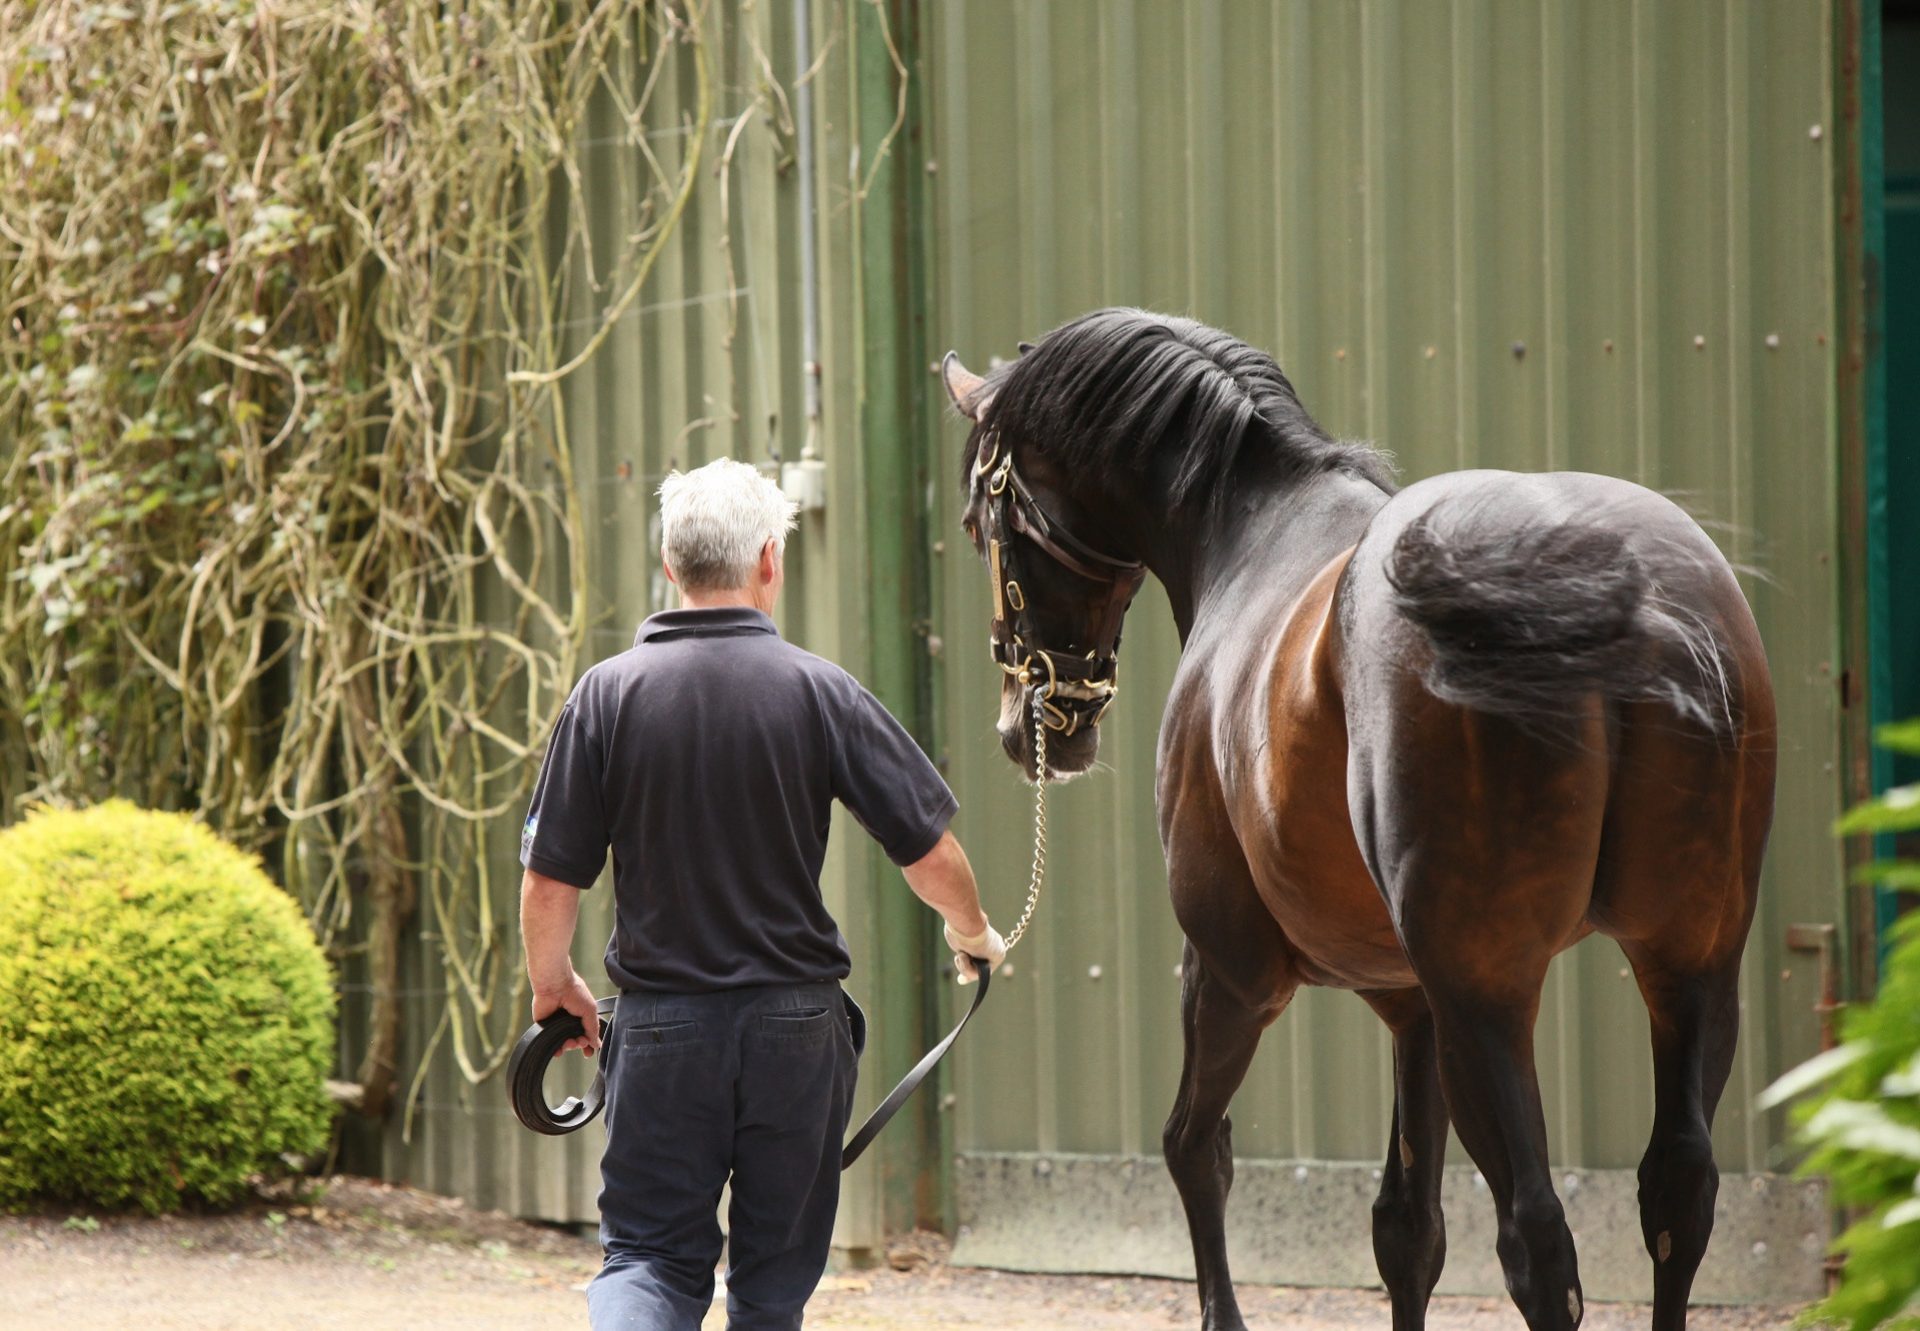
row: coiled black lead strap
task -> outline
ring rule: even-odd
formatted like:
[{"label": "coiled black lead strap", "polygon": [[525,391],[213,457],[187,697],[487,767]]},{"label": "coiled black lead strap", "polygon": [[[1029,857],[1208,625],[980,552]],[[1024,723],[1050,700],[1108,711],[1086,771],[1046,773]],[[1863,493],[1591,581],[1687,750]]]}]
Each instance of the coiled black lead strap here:
[{"label": "coiled black lead strap", "polygon": [[[563,1044],[584,1034],[584,1025],[577,1016],[562,1010],[527,1028],[510,1054],[507,1072],[509,1092],[514,1113],[527,1128],[544,1135],[566,1135],[585,1125],[598,1115],[604,1103],[605,1085],[603,1072],[598,1070],[585,1098],[570,1096],[558,1106],[548,1106],[543,1083],[550,1062]],[[607,1039],[617,997],[610,997],[597,1002],[601,1041]]]},{"label": "coiled black lead strap", "polygon": [[[566,1135],[595,1119],[604,1105],[604,1075],[598,1071],[586,1097],[570,1097],[557,1107],[547,1105],[543,1082],[549,1063],[562,1045],[585,1032],[579,1019],[563,1010],[528,1028],[516,1043],[508,1062],[508,1086],[514,1113],[527,1128],[544,1135]],[[843,1149],[842,1170],[851,1166],[897,1113],[954,1044],[987,997],[992,967],[982,959],[972,958],[978,986],[972,1002],[953,1029],[908,1072],[867,1119]],[[602,1041],[607,1038],[616,998],[606,998],[597,1003]]]},{"label": "coiled black lead strap", "polygon": [[970,1006],[947,1036],[921,1059],[881,1103],[845,1146],[842,1157],[842,1170],[851,1166],[951,1048],[986,998],[992,966],[981,958],[970,958],[977,977],[978,989]]}]

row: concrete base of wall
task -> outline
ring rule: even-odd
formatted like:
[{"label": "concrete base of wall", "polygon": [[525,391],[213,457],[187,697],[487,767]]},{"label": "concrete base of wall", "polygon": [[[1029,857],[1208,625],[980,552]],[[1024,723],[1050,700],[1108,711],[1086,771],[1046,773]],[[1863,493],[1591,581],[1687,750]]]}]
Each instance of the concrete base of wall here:
[{"label": "concrete base of wall", "polygon": [[[955,1180],[961,1226],[953,1255],[955,1265],[1033,1272],[1135,1274],[1192,1279],[1193,1261],[1178,1197],[1161,1160],[1141,1157],[963,1153],[957,1160]],[[1380,1287],[1371,1244],[1371,1209],[1380,1171],[1362,1164],[1247,1160],[1238,1162],[1227,1222],[1234,1278],[1252,1283],[1331,1287]],[[1713,1240],[1694,1287],[1695,1303],[1782,1303],[1814,1299],[1823,1289],[1822,1263],[1830,1222],[1823,1185],[1769,1174],[1727,1174],[1721,1179]],[[1640,1235],[1636,1182],[1631,1171],[1568,1170],[1555,1178],[1578,1249],[1582,1283],[1589,1300],[1643,1301],[1651,1297],[1651,1264]],[[1505,1291],[1494,1248],[1495,1216],[1485,1185],[1471,1167],[1449,1167],[1444,1185],[1449,1254],[1440,1293],[1499,1294]]]}]

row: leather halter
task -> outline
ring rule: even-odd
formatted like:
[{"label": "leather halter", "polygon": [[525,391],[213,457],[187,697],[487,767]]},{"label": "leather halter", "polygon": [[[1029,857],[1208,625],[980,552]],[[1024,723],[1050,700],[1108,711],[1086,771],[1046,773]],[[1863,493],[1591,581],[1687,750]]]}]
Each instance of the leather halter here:
[{"label": "leather halter", "polygon": [[[985,540],[995,603],[989,651],[1001,670],[1038,690],[1046,728],[1071,736],[1083,725],[1097,725],[1117,694],[1117,659],[1123,619],[1146,574],[1144,563],[1109,556],[1076,537],[1041,508],[994,431],[982,444],[973,482],[987,485]],[[1083,579],[1107,585],[1107,594],[1094,630],[1092,649],[1080,657],[1038,645],[1031,627],[1026,597],[1019,581],[1015,534],[1025,537],[1056,562]]]}]

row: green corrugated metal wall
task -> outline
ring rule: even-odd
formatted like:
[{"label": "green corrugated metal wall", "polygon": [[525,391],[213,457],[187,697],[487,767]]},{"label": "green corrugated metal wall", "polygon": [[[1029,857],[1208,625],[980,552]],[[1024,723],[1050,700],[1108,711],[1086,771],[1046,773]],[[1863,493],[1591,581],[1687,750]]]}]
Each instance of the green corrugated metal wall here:
[{"label": "green corrugated metal wall", "polygon": [[[1623,474],[1683,495],[1740,562],[1773,660],[1784,728],[1779,816],[1744,982],[1746,1033],[1715,1136],[1723,1169],[1765,1170],[1781,1163],[1780,1125],[1747,1112],[1754,1091],[1816,1044],[1814,966],[1782,949],[1786,924],[1840,918],[1840,865],[1826,828],[1836,808],[1834,317],[1830,17],[1823,4],[1468,2],[1266,4],[1264,0],[979,0],[902,7],[916,96],[893,151],[927,198],[924,230],[896,237],[931,290],[890,334],[915,356],[954,347],[975,366],[1089,307],[1125,302],[1202,317],[1273,351],[1323,424],[1394,450],[1408,479],[1459,466],[1569,467]],[[1154,738],[1177,647],[1163,598],[1150,587],[1128,624],[1124,697],[1104,728],[1103,772],[1056,792],[1052,888],[986,1022],[955,1058],[948,1132],[959,1153],[1154,1154],[1178,1069],[1177,934],[1167,903],[1150,793]],[[797,454],[806,437],[799,335],[798,216],[790,139],[758,120],[740,135],[725,228],[709,178],[640,303],[566,398],[573,431],[599,441],[587,493],[599,657],[625,647],[635,621],[664,602],[651,525],[654,480],[671,462]],[[868,608],[912,601],[907,569],[875,555],[861,443],[874,331],[856,296],[860,227],[922,225],[909,206],[883,217],[852,199],[863,172],[855,68],[867,0],[815,4],[816,110],[828,505],[791,543],[785,631],[860,672],[920,634]],[[964,807],[958,824],[998,918],[1015,914],[1029,850],[1026,795],[991,735],[998,677],[985,658],[986,582],[955,529],[958,422],[931,412],[898,442],[931,474],[933,736]],[[1388,1134],[1390,1051],[1371,1015],[1351,995],[1309,991],[1269,1036],[1234,1110],[1241,1157],[1377,1162]],[[1541,1014],[1541,1067],[1556,1165],[1628,1169],[1643,1150],[1651,1099],[1644,1016],[1616,950],[1596,940],[1558,964]],[[592,1219],[597,1136],[539,1141],[511,1125],[496,1081],[470,1091],[444,1057],[430,1071],[412,1145],[385,1138],[389,1173],[531,1215]],[[719,93],[712,159],[761,86],[748,24],[789,88],[796,64],[789,6],[711,4]],[[900,983],[871,927],[882,892],[905,891],[844,833],[829,860],[827,891],[856,948],[854,989],[865,1001]],[[605,103],[583,131],[596,146],[585,194],[601,253],[632,223],[638,162]],[[916,1177],[898,1149],[886,1169],[851,1181],[842,1239],[870,1247]],[[657,99],[652,147],[671,169],[682,150],[691,66],[683,55]],[[879,1012],[886,1052],[864,1067],[868,1100],[924,1031],[914,1016]],[[422,952],[406,1056],[416,1058],[439,1018],[439,990]],[[609,919],[603,895],[587,911],[578,960],[590,975]],[[608,297],[574,284],[579,336]]]},{"label": "green corrugated metal wall", "polygon": [[[1746,578],[1780,693],[1783,751],[1776,830],[1743,980],[1745,1034],[1714,1136],[1724,1170],[1767,1170],[1783,1162],[1780,1126],[1747,1108],[1771,1077],[1818,1047],[1816,967],[1783,949],[1788,923],[1842,918],[1840,854],[1827,829],[1837,808],[1832,377],[1834,311],[1827,15],[1823,6],[1728,3],[1102,3],[942,6],[928,56],[934,108],[937,330],[975,368],[1086,308],[1126,303],[1195,316],[1272,350],[1323,425],[1393,450],[1407,480],[1464,466],[1590,470],[1627,476],[1683,497],[1734,559],[1761,570]],[[1158,587],[1141,596],[1128,625],[1121,700],[1103,727],[1103,771],[1056,794],[1050,895],[996,1002],[994,1049],[960,1059],[957,1135],[961,1152],[1154,1154],[1178,1074],[1178,932],[1167,904],[1150,790],[1155,736],[1178,645]],[[1391,1117],[1391,1046],[1371,1013],[1350,994],[1307,991],[1269,1034],[1233,1110],[1239,1156],[1379,1162]],[[1646,1017],[1617,947],[1595,938],[1555,965],[1537,1032],[1552,1155],[1557,1166],[1632,1169],[1652,1121]],[[943,739],[963,806],[959,830],[1006,918],[1026,878],[1028,805],[992,733],[1000,677],[983,652],[988,586],[963,538],[943,532]],[[949,464],[940,509],[956,515],[962,502]],[[949,421],[939,445],[953,456],[964,431]]]}]

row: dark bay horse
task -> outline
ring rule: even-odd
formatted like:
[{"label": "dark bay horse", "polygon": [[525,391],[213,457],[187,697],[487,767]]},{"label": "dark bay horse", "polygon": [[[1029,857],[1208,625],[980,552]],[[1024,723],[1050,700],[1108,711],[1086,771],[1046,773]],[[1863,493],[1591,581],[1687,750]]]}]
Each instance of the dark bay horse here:
[{"label": "dark bay horse", "polygon": [[1731,568],[1695,522],[1660,494],[1591,474],[1450,473],[1397,490],[1381,454],[1328,436],[1309,416],[1273,358],[1227,334],[1186,319],[1108,309],[1067,324],[985,379],[946,358],[946,387],[969,420],[966,526],[994,580],[993,653],[1006,671],[999,730],[1005,750],[1032,777],[1037,726],[1052,778],[1086,771],[1112,691],[1122,617],[1147,571],[1166,586],[1183,646],[1159,736],[1157,805],[1175,915],[1186,937],[1182,1002],[1185,1060],[1163,1147],[1189,1221],[1205,1328],[1242,1328],[1225,1254],[1224,1209],[1233,1169],[1227,1108],[1262,1035],[1302,983],[1356,990],[1393,1032],[1396,1104],[1373,1237],[1396,1328],[1420,1327],[1446,1252],[1439,1184],[1449,1121],[1485,1178],[1498,1211],[1498,1252],[1513,1299],[1534,1331],[1577,1326],[1584,1310],[1573,1243],[1550,1177],[1532,1034],[1550,958],[1596,930],[1622,946],[1651,1015],[1656,1107],[1638,1184],[1657,1328],[1679,1328],[1709,1236],[1718,1181],[1709,1132],[1736,1045],[1738,972],[1773,807],[1774,705],[1762,645]]}]

